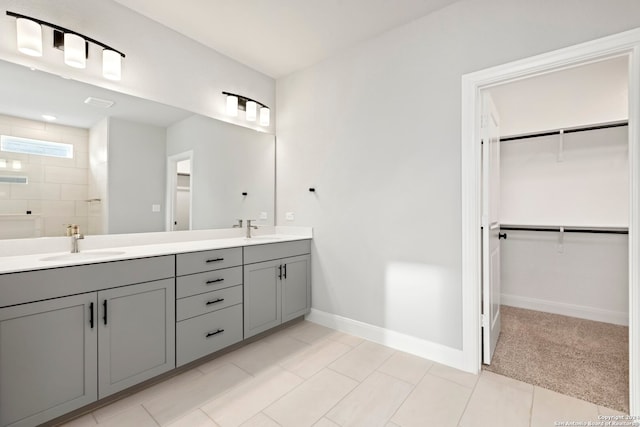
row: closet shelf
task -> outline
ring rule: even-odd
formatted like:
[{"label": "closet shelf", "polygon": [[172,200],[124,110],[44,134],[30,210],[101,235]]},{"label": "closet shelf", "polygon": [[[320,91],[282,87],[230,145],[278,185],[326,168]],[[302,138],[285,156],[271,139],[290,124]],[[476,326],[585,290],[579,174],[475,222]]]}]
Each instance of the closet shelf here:
[{"label": "closet shelf", "polygon": [[528,225],[506,224],[500,224],[500,230],[521,231],[557,232],[561,231],[575,233],[585,233],[608,234],[628,234],[628,227],[622,227],[582,226],[567,226],[545,225]]}]

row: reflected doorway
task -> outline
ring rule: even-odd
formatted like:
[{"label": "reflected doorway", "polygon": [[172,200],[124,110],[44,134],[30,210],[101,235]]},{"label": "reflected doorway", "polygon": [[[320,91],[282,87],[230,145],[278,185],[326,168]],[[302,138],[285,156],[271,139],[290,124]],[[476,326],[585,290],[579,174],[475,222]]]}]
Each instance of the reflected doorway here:
[{"label": "reflected doorway", "polygon": [[192,151],[189,151],[168,157],[167,166],[167,225],[166,229],[169,231],[182,231],[191,229],[192,219],[192,182],[193,156]]}]

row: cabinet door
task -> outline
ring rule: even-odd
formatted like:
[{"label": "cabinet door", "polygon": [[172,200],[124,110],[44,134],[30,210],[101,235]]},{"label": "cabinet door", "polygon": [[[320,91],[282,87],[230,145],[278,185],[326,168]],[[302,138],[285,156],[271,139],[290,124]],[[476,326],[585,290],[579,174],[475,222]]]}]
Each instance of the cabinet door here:
[{"label": "cabinet door", "polygon": [[175,368],[175,283],[173,279],[163,280],[122,287],[98,292],[99,313],[99,398],[104,397]]},{"label": "cabinet door", "polygon": [[248,265],[244,267],[244,337],[245,339],[276,326],[281,323],[281,282],[279,278],[279,267],[281,264],[280,260],[270,261]]},{"label": "cabinet door", "polygon": [[[0,426],[34,426],[93,402],[97,399],[97,350],[96,293],[89,293],[0,309]],[[90,323],[93,316],[94,328]]]},{"label": "cabinet door", "polygon": [[310,256],[306,255],[281,260],[283,267],[282,292],[282,323],[307,314],[310,307]]}]

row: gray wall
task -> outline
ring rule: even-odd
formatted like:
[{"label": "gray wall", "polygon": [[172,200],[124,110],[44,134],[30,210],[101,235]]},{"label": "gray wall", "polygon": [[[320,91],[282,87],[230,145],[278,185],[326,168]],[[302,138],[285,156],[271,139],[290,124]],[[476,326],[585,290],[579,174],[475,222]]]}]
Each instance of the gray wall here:
[{"label": "gray wall", "polygon": [[[275,141],[272,135],[238,127],[216,120],[200,116],[192,116],[167,128],[167,155],[169,156],[192,150],[194,157],[191,173],[191,187],[193,202],[192,229],[221,228],[229,228],[240,219],[259,219],[260,212],[266,212],[268,219],[255,222],[259,224],[274,225],[275,175]],[[248,196],[242,196],[242,192],[247,192]]]},{"label": "gray wall", "polygon": [[[166,129],[154,126],[110,118],[108,134],[108,230],[109,234],[165,231],[166,147]],[[160,204],[160,212],[152,212],[152,204]]]},{"label": "gray wall", "polygon": [[[640,26],[640,3],[636,0],[535,0],[464,0],[347,50],[337,56],[277,81],[276,85],[278,152],[277,156],[278,224],[314,226],[312,278],[314,308],[457,349],[462,347],[461,234],[461,75]],[[295,222],[285,221],[285,212],[296,212]],[[315,195],[306,191],[309,185],[317,188]]]}]

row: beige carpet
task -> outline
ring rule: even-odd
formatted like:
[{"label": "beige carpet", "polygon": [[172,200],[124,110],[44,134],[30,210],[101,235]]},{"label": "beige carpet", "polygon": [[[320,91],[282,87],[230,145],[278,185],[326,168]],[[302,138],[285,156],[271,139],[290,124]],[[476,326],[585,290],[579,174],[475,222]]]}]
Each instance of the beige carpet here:
[{"label": "beige carpet", "polygon": [[511,307],[502,306],[502,330],[492,362],[490,366],[484,365],[484,369],[531,384],[536,385],[626,413],[629,413],[628,390],[628,327]]}]

